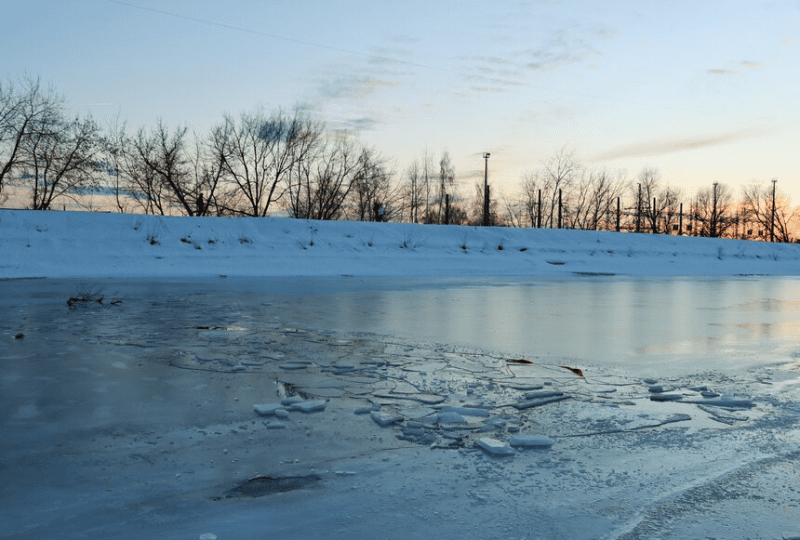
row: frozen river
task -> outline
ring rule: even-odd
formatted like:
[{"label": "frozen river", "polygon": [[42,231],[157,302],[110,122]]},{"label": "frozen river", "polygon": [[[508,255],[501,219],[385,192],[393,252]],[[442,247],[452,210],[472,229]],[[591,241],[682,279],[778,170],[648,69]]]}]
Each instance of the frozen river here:
[{"label": "frozen river", "polygon": [[[152,324],[180,327],[186,318],[202,320],[207,325],[237,324],[250,319],[346,334],[376,334],[416,342],[439,343],[557,363],[565,362],[613,367],[643,376],[695,373],[698,369],[735,370],[791,359],[800,349],[800,279],[789,277],[663,278],[585,277],[562,279],[469,278],[465,279],[429,278],[355,278],[340,277],[307,279],[117,280],[25,280],[0,283],[4,306],[60,302],[82,290],[101,290],[108,300],[119,299],[132,309],[148,309],[157,315]],[[45,309],[43,325],[51,314]]]},{"label": "frozen river", "polygon": [[[380,279],[376,278],[136,280],[0,280],[2,471],[1,538],[159,537],[174,538],[373,537],[377,529],[383,537],[629,538],[674,537],[776,538],[799,528],[796,483],[800,446],[797,372],[800,355],[800,280],[793,278],[636,278],[585,276],[568,279]],[[499,457],[478,447],[483,435],[500,442],[528,433],[550,437],[553,448],[509,451],[514,455]],[[253,406],[292,397],[323,405],[313,412],[290,412],[282,418],[254,414]],[[245,480],[268,477],[288,487],[264,497],[241,496]],[[547,393],[566,401],[520,406],[536,399]],[[582,369],[585,379],[562,368],[561,364]],[[651,400],[661,389],[669,399]]]}]

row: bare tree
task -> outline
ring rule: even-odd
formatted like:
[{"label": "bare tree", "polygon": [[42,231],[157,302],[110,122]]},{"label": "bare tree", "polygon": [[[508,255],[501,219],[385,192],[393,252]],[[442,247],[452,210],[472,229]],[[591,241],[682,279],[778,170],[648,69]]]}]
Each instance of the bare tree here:
[{"label": "bare tree", "polygon": [[[468,225],[481,226],[483,223],[484,201],[484,187],[482,182],[477,182],[475,185],[476,192],[471,204],[471,210],[469,213],[470,217],[468,221]],[[505,224],[501,218],[498,209],[498,199],[490,194],[488,226],[501,226]]]},{"label": "bare tree", "polygon": [[305,116],[297,109],[292,117],[279,110],[267,118],[262,111],[242,114],[238,121],[226,115],[223,125],[217,127],[213,136],[214,151],[223,165],[226,178],[236,186],[243,203],[240,213],[256,217],[266,216],[272,204],[280,200],[288,187],[290,173],[313,152],[321,132],[321,126]]},{"label": "bare tree", "polygon": [[616,229],[616,201],[621,197],[623,190],[623,183],[620,175],[614,177],[605,170],[595,172],[591,174],[592,186],[590,206],[590,213],[589,228],[595,230],[600,229],[607,230]]},{"label": "bare tree", "polygon": [[445,216],[446,210],[450,210],[446,206],[448,199],[448,195],[452,193],[455,180],[455,170],[452,164],[448,153],[444,151],[439,163],[439,172],[437,180],[437,192],[434,201],[436,208],[435,218],[432,213],[429,222],[440,224],[445,223],[446,219],[449,220],[449,216]]},{"label": "bare tree", "polygon": [[160,180],[158,173],[141,158],[138,146],[147,146],[144,141],[149,136],[140,128],[140,138],[132,138],[126,133],[125,126],[111,125],[107,131],[103,140],[105,159],[112,170],[109,174],[111,183],[110,188],[114,194],[116,205],[121,212],[127,208],[126,200],[131,201],[147,214],[165,214],[170,209],[165,186]]},{"label": "bare tree", "polygon": [[41,142],[45,129],[53,129],[55,125],[63,120],[65,99],[51,88],[43,88],[39,79],[24,78],[18,90],[11,81],[4,85],[0,82],[0,195],[2,197],[3,189],[29,156],[23,154],[24,146],[31,147],[31,137],[35,138]]},{"label": "bare tree", "polygon": [[159,210],[164,213],[164,200],[171,207],[186,215],[193,216],[197,213],[196,203],[198,192],[198,188],[191,173],[191,164],[186,150],[187,128],[177,128],[171,132],[160,119],[156,127],[148,132],[144,128],[140,128],[132,144],[139,173],[143,175],[144,182],[138,182],[150,192],[157,194]]},{"label": "bare tree", "polygon": [[20,149],[22,175],[14,182],[31,190],[31,208],[41,210],[49,209],[54,199],[63,196],[74,198],[85,188],[97,184],[95,176],[100,170],[100,153],[101,149],[98,126],[91,118],[67,120],[61,115],[51,116],[39,118],[29,123],[29,134],[24,137]]},{"label": "bare tree", "polygon": [[330,220],[340,217],[346,199],[353,188],[355,180],[362,172],[367,160],[366,150],[360,148],[350,139],[342,135],[337,135],[334,139],[325,141],[318,145],[317,151],[296,163],[287,187],[287,209],[292,217],[307,219]]},{"label": "bare tree", "polygon": [[224,204],[220,204],[220,195],[222,195],[222,200],[225,201],[224,186],[224,171],[222,163],[216,159],[211,140],[203,141],[195,136],[194,152],[190,157],[192,162],[191,171],[193,182],[196,209],[194,215],[198,216],[217,215],[225,215]]},{"label": "bare tree", "polygon": [[101,142],[104,156],[104,163],[106,167],[107,177],[106,181],[108,189],[113,196],[117,210],[121,213],[128,211],[129,200],[135,201],[134,193],[128,189],[129,181],[125,174],[125,170],[128,160],[128,138],[125,132],[125,124],[120,124],[118,118],[106,128],[101,138]]},{"label": "bare tree", "polygon": [[567,194],[566,203],[563,210],[564,215],[563,219],[568,228],[586,229],[591,228],[590,224],[590,220],[592,216],[592,206],[593,176],[584,170],[580,170],[577,180],[571,183],[569,192]]},{"label": "bare tree", "polygon": [[422,219],[424,223],[432,223],[435,216],[431,209],[431,192],[434,187],[433,183],[434,167],[432,157],[428,152],[426,147],[424,152],[420,171],[421,189],[421,206],[424,207]]},{"label": "bare tree", "polygon": [[640,232],[644,228],[645,222],[653,233],[658,233],[658,223],[661,213],[658,207],[658,194],[661,188],[661,179],[660,174],[657,169],[651,168],[644,168],[637,177],[636,195],[637,201],[637,220]]},{"label": "bare tree", "polygon": [[466,202],[458,193],[454,193],[450,200],[450,209],[449,224],[454,225],[465,225],[468,223],[469,219],[466,206]]},{"label": "bare tree", "polygon": [[360,221],[380,219],[376,212],[383,208],[383,213],[380,217],[381,220],[388,221],[395,219],[402,214],[402,191],[392,183],[392,173],[387,167],[387,161],[372,150],[365,152],[363,166],[359,173],[354,180],[354,189],[352,193],[352,218]]},{"label": "bare tree", "polygon": [[781,242],[791,242],[793,238],[791,233],[794,225],[800,217],[797,208],[791,208],[789,198],[783,193],[773,190],[773,186],[768,184],[754,184],[744,187],[741,212],[745,224],[755,223],[757,228],[755,234],[748,230],[745,235],[749,237],[757,237],[763,240],[770,240],[770,231],[773,231],[776,239]]},{"label": "bare tree", "polygon": [[545,164],[540,176],[543,182],[543,191],[544,195],[543,204],[543,225],[547,227],[557,226],[558,218],[560,191],[569,191],[580,168],[574,156],[574,152],[562,148]]},{"label": "bare tree", "polygon": [[676,221],[678,221],[680,214],[680,202],[682,194],[680,189],[669,186],[664,186],[657,199],[658,203],[658,209],[663,225],[663,233],[670,234]]},{"label": "bare tree", "polygon": [[522,194],[519,203],[522,215],[519,218],[519,225],[522,226],[523,217],[526,224],[531,227],[537,227],[539,220],[539,200],[541,187],[541,183],[537,173],[526,173],[522,179]]},{"label": "bare tree", "polygon": [[699,235],[713,237],[723,237],[735,223],[735,216],[732,211],[733,207],[733,200],[729,188],[724,184],[714,183],[712,187],[703,189],[698,192],[694,210],[694,217],[700,225]]},{"label": "bare tree", "polygon": [[501,199],[501,203],[504,213],[504,217],[503,221],[511,227],[524,227],[528,225],[528,217],[524,206],[521,199],[514,200],[503,196]]},{"label": "bare tree", "polygon": [[406,203],[409,210],[409,221],[415,223],[419,223],[419,211],[422,205],[422,181],[419,164],[416,159],[409,167],[406,173],[407,183],[405,190],[407,203]]}]

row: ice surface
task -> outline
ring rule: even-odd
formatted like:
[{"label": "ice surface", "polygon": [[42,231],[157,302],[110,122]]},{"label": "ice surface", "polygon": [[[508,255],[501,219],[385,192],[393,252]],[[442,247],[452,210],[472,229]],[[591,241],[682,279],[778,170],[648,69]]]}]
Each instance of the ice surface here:
[{"label": "ice surface", "polygon": [[[288,537],[369,538],[378,530],[389,540],[412,537],[561,538],[691,538],[708,536],[709,529],[724,538],[777,537],[796,526],[794,486],[800,484],[800,385],[792,384],[800,367],[792,358],[723,372],[700,366],[659,378],[657,383],[685,397],[676,402],[655,402],[640,374],[586,359],[549,358],[544,340],[526,355],[533,364],[511,367],[504,361],[520,352],[482,349],[455,342],[440,342],[336,329],[290,309],[274,295],[213,293],[214,283],[138,285],[135,294],[119,285],[125,309],[69,312],[61,297],[75,285],[46,281],[36,285],[36,298],[12,305],[8,301],[29,284],[0,282],[0,323],[6,339],[0,348],[3,437],[0,465],[8,473],[0,511],[6,537],[15,540],[56,535],[69,540],[90,536],[121,538],[181,538],[212,530],[219,538]],[[260,477],[295,478],[319,475],[318,484],[272,495],[269,504],[256,500],[213,500],[246,480]],[[291,412],[287,422],[266,424],[251,404],[273,405],[289,395],[294,403],[327,402],[324,412],[306,415]],[[512,438],[546,433],[556,451],[512,450]],[[570,399],[521,410],[512,405],[526,401],[525,393],[545,390]],[[703,386],[719,392],[728,403],[747,402],[751,407],[717,407],[701,394]],[[479,443],[484,438],[513,452],[513,460],[497,457]],[[465,423],[441,425],[434,418],[449,411],[460,415]],[[587,377],[582,380],[560,368],[559,364],[580,365]],[[299,371],[280,368],[294,359],[314,358]],[[198,326],[238,327],[236,332],[197,330]],[[355,411],[385,419],[396,418],[385,426]],[[25,330],[26,340],[13,340],[17,328]],[[385,508],[403,508],[397,517]]]}]

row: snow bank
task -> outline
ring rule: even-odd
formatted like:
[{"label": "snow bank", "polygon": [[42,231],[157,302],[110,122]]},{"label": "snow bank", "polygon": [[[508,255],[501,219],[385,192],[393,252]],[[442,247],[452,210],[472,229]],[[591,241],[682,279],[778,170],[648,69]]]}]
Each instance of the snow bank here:
[{"label": "snow bank", "polygon": [[749,274],[792,275],[800,273],[800,246],[733,240],[590,231],[418,225],[400,223],[324,222],[276,218],[195,218],[73,212],[53,212],[0,210],[0,278],[43,277],[124,277],[285,276],[470,276],[474,275],[553,276],[592,274],[651,275],[726,275]]}]

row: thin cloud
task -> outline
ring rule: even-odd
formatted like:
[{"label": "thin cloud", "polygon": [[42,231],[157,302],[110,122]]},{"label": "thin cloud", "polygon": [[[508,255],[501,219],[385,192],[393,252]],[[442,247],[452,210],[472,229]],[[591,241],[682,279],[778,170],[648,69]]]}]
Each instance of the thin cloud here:
[{"label": "thin cloud", "polygon": [[325,99],[361,99],[371,94],[381,87],[390,87],[397,86],[399,83],[394,82],[371,77],[337,77],[326,81],[321,84],[318,90],[318,94]]},{"label": "thin cloud", "polygon": [[[759,69],[763,66],[760,62],[747,60],[743,60],[735,62],[729,62],[739,68],[750,70],[753,69]],[[736,69],[728,69],[717,68],[713,69],[706,69],[706,75],[719,75],[723,76],[730,75],[736,75],[740,73],[740,71]]]},{"label": "thin cloud", "polygon": [[762,63],[754,61],[751,61],[743,60],[738,62],[738,66],[739,65],[745,68],[752,69],[758,69],[762,67]]},{"label": "thin cloud", "polygon": [[[526,76],[534,72],[548,71],[583,62],[590,58],[601,56],[601,51],[580,37],[574,37],[563,31],[540,46],[510,51],[504,54],[484,55],[475,55],[459,59],[465,64],[463,80],[481,82],[472,90],[497,92],[524,85]],[[593,35],[599,39],[609,39],[610,32],[606,31]]]},{"label": "thin cloud", "polygon": [[359,135],[364,132],[373,130],[381,124],[381,119],[377,116],[364,115],[348,118],[344,118],[333,121],[332,126],[333,131]]},{"label": "thin cloud", "polygon": [[666,140],[653,140],[625,146],[596,155],[590,161],[601,161],[624,158],[630,158],[663,155],[683,151],[715,146],[771,135],[783,130],[778,127],[761,127],[703,137],[696,137]]}]

